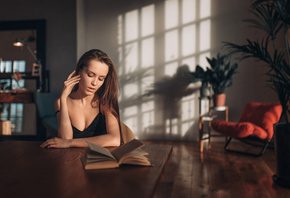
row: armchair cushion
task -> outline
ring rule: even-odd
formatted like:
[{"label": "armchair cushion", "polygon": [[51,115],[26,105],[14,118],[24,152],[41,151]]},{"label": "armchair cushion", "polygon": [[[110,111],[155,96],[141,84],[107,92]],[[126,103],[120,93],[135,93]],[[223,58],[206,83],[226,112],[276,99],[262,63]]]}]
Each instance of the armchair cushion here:
[{"label": "armchair cushion", "polygon": [[243,122],[239,123],[222,121],[223,120],[216,120],[212,121],[212,128],[217,131],[221,133],[226,136],[230,136],[236,138],[243,138],[252,135],[254,135],[262,139],[266,139],[267,135],[267,132],[260,127],[253,124],[249,122]]},{"label": "armchair cushion", "polygon": [[230,137],[239,138],[243,138],[248,136],[253,135],[261,139],[271,140],[274,132],[273,125],[278,122],[282,113],[282,106],[278,103],[252,103],[247,104],[244,108],[240,118],[238,122],[229,122],[218,120],[212,121],[212,128],[218,132]]},{"label": "armchair cushion", "polygon": [[[279,121],[282,111],[282,106],[278,103],[253,103],[253,102],[247,104],[244,109],[239,120],[239,123],[244,122],[249,122],[258,126],[265,130],[267,134],[267,138],[268,140],[272,139],[274,131],[273,129],[273,125]],[[258,128],[256,133],[261,133],[259,132]],[[261,138],[264,139],[266,138]]]}]

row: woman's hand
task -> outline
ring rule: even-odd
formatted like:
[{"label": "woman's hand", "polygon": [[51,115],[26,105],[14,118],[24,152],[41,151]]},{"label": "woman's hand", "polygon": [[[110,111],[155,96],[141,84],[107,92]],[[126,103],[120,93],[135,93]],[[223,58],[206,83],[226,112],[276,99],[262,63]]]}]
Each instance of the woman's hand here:
[{"label": "woman's hand", "polygon": [[80,79],[81,79],[80,76],[81,75],[79,75],[72,77],[75,72],[75,69],[68,77],[66,81],[64,82],[64,86],[62,92],[61,97],[63,97],[67,98],[70,94],[74,86],[79,83]]},{"label": "woman's hand", "polygon": [[64,139],[56,137],[51,139],[50,139],[44,142],[40,147],[45,148],[67,148],[71,147],[72,143],[72,139]]}]

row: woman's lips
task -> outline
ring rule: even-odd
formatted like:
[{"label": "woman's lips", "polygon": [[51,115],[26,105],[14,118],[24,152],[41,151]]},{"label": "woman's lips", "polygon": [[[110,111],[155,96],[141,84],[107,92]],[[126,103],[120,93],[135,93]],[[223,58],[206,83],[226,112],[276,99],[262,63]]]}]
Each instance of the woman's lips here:
[{"label": "woman's lips", "polygon": [[96,89],[88,87],[88,90],[91,92],[95,92],[96,90]]}]

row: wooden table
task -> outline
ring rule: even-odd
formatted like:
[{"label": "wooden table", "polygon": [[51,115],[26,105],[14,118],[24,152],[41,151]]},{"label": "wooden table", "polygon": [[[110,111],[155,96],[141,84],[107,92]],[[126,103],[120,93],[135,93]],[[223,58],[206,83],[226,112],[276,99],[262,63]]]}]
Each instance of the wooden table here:
[{"label": "wooden table", "polygon": [[0,196],[13,198],[18,197],[40,198],[41,197],[55,198],[62,197],[80,197],[84,198],[89,197],[137,197],[139,198],[152,197],[172,152],[172,146],[166,145],[147,145],[142,148],[151,154],[147,157],[154,165],[153,167],[123,166],[117,169],[94,170],[86,171],[83,169],[80,158],[84,152],[84,148],[52,149],[45,149],[39,147],[42,142],[26,141],[5,141],[0,143]]}]

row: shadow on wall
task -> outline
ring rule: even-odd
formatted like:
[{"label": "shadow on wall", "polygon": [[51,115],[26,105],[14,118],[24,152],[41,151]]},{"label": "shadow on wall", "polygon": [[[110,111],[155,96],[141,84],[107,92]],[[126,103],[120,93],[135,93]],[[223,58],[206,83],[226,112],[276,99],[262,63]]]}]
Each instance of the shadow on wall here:
[{"label": "shadow on wall", "polygon": [[163,111],[164,109],[164,119],[171,119],[178,118],[181,116],[180,112],[181,98],[190,95],[199,90],[199,88],[190,88],[189,85],[192,81],[192,77],[190,73],[188,65],[179,66],[176,72],[172,77],[166,76],[158,82],[154,83],[152,87],[142,96],[144,97],[149,96],[153,94],[158,95],[160,95],[161,99],[163,102],[164,106]]},{"label": "shadow on wall", "polygon": [[182,98],[191,95],[199,90],[199,87],[191,87],[192,77],[190,73],[188,65],[182,65],[177,69],[175,74],[172,77],[168,76],[163,77],[160,81],[155,82],[141,97],[143,100],[156,94],[155,100],[162,104],[162,124],[149,126],[145,128],[143,132],[140,134],[140,138],[148,139],[173,139],[175,140],[186,139],[191,135],[194,128],[197,128],[197,123],[191,124],[183,135],[181,133],[182,119],[181,121],[182,113],[181,111],[182,107]]}]

